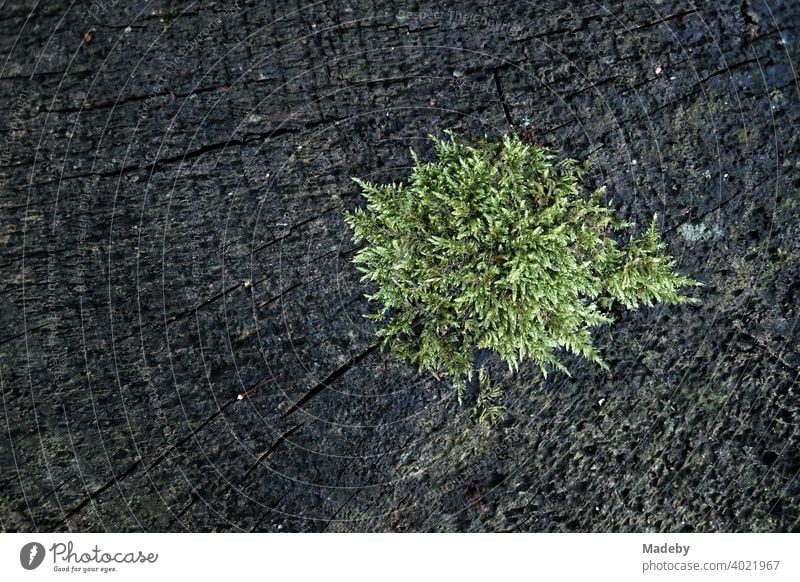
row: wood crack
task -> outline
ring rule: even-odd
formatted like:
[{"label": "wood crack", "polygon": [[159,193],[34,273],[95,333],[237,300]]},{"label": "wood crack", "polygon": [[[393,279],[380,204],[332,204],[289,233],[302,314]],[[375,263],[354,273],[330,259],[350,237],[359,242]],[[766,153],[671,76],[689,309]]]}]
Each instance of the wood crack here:
[{"label": "wood crack", "polygon": [[506,120],[510,127],[514,128],[514,124],[511,115],[509,106],[506,100],[500,83],[499,76],[497,70],[493,70],[493,77],[497,93],[501,103]]},{"label": "wood crack", "polygon": [[260,455],[257,460],[245,473],[241,480],[242,484],[258,466],[265,460],[287,439],[304,425],[308,421],[302,421],[302,422],[282,433],[269,448]]},{"label": "wood crack", "polygon": [[651,22],[637,26],[626,31],[628,32],[632,32],[663,24],[673,20],[679,19],[692,14],[698,13],[701,9],[696,7],[691,9],[680,11],[663,17]]},{"label": "wood crack", "polygon": [[328,387],[371,354],[377,350],[380,346],[379,344],[374,344],[367,349],[338,368],[331,373],[323,380],[317,384],[305,394],[283,414],[280,418],[285,419],[299,409],[310,400]]}]

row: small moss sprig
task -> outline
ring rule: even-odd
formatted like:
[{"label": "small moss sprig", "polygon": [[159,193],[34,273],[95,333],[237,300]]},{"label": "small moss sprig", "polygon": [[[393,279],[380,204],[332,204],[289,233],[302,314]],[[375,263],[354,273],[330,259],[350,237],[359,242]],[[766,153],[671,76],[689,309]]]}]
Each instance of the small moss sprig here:
[{"label": "small moss sprig", "polygon": [[357,242],[366,243],[353,259],[363,274],[362,280],[375,285],[375,292],[366,297],[381,307],[368,316],[383,323],[377,335],[396,355],[414,362],[420,370],[450,379],[461,394],[474,372],[473,355],[476,349],[492,350],[513,370],[523,358],[531,358],[546,375],[548,366],[569,373],[554,352],[562,347],[607,369],[591,341],[590,327],[612,323],[611,307],[615,301],[630,309],[659,302],[676,303],[695,301],[680,293],[680,288],[700,283],[672,272],[675,261],[664,252],[655,216],[643,235],[620,246],[611,235],[630,229],[631,225],[615,218],[612,209],[601,204],[602,188],[585,195],[582,187],[586,167],[573,159],[560,159],[557,151],[508,136],[497,142],[483,141],[471,146],[449,131],[445,140],[432,137],[438,159],[425,163],[412,151],[414,166],[408,183],[379,185],[357,179],[368,204],[345,216]]},{"label": "small moss sprig", "polygon": [[478,425],[483,428],[490,428],[498,421],[502,418],[505,413],[505,408],[500,402],[502,394],[502,385],[492,381],[485,367],[480,367],[477,372],[478,382],[478,391],[474,408],[475,419]]}]

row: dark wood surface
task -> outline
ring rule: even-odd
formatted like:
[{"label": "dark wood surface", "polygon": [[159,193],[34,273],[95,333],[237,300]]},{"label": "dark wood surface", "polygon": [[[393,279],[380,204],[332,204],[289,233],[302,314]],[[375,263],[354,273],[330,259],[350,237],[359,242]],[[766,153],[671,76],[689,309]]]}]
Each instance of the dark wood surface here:
[{"label": "dark wood surface", "polygon": [[[418,3],[338,2],[96,2],[75,3],[5,2],[0,10],[0,171],[2,175],[0,358],[0,528],[10,531],[798,531],[800,527],[800,423],[798,321],[800,314],[800,177],[798,56],[800,5],[788,0],[672,0]],[[612,374],[570,357],[571,375],[542,375],[530,364],[505,377],[507,415],[492,431],[478,429],[468,404],[459,406],[451,389],[372,347],[373,332],[341,210],[362,203],[351,175],[386,182],[407,176],[410,146],[429,156],[428,134],[454,129],[470,137],[495,137],[528,127],[540,141],[592,162],[591,186],[605,185],[619,215],[644,226],[657,211],[678,270],[705,283],[701,305],[622,311],[617,324],[594,334]]]}]

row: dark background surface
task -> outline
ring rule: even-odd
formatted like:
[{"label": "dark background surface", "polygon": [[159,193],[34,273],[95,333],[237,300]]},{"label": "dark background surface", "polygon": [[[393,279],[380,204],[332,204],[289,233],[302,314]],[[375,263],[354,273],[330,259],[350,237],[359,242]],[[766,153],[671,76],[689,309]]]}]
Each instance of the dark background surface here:
[{"label": "dark background surface", "polygon": [[[800,531],[800,417],[798,324],[800,296],[800,87],[796,78],[800,41],[800,4],[788,0],[545,2],[376,3],[360,2],[5,2],[0,9],[0,167],[2,182],[0,249],[0,415],[0,527],[8,531]],[[459,407],[450,388],[369,347],[374,337],[341,211],[361,203],[350,175],[385,182],[407,176],[410,146],[428,157],[427,135],[452,128],[472,138],[503,133],[533,126],[540,140],[593,163],[591,186],[605,185],[619,215],[644,226],[656,211],[679,271],[703,282],[701,306],[659,307],[621,314],[617,324],[594,334],[612,374],[570,357],[571,375],[542,375],[530,364],[506,379],[506,418],[490,432],[477,427],[469,406]]]}]

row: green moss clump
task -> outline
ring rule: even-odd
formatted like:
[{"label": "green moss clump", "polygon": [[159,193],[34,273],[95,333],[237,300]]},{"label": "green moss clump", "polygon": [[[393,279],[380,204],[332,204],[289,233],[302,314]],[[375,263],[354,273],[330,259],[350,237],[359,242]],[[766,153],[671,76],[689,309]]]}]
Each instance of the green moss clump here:
[{"label": "green moss clump", "polygon": [[601,204],[602,188],[586,195],[582,190],[585,167],[574,159],[560,159],[556,151],[508,136],[497,142],[483,141],[471,146],[450,132],[445,140],[433,138],[438,159],[424,164],[412,150],[414,167],[408,183],[378,185],[356,179],[368,204],[345,216],[357,242],[367,243],[353,258],[366,281],[374,284],[376,291],[367,297],[381,307],[369,317],[383,322],[378,337],[398,356],[412,361],[423,371],[450,378],[460,393],[474,372],[473,355],[476,349],[491,349],[514,370],[524,357],[535,361],[545,374],[549,366],[568,373],[555,351],[564,348],[607,368],[591,341],[590,327],[612,323],[610,308],[615,301],[631,309],[657,302],[680,303],[693,300],[679,293],[681,287],[700,284],[672,272],[675,261],[664,252],[655,217],[643,235],[620,246],[611,235],[630,229],[631,225],[615,218],[612,209]]}]

